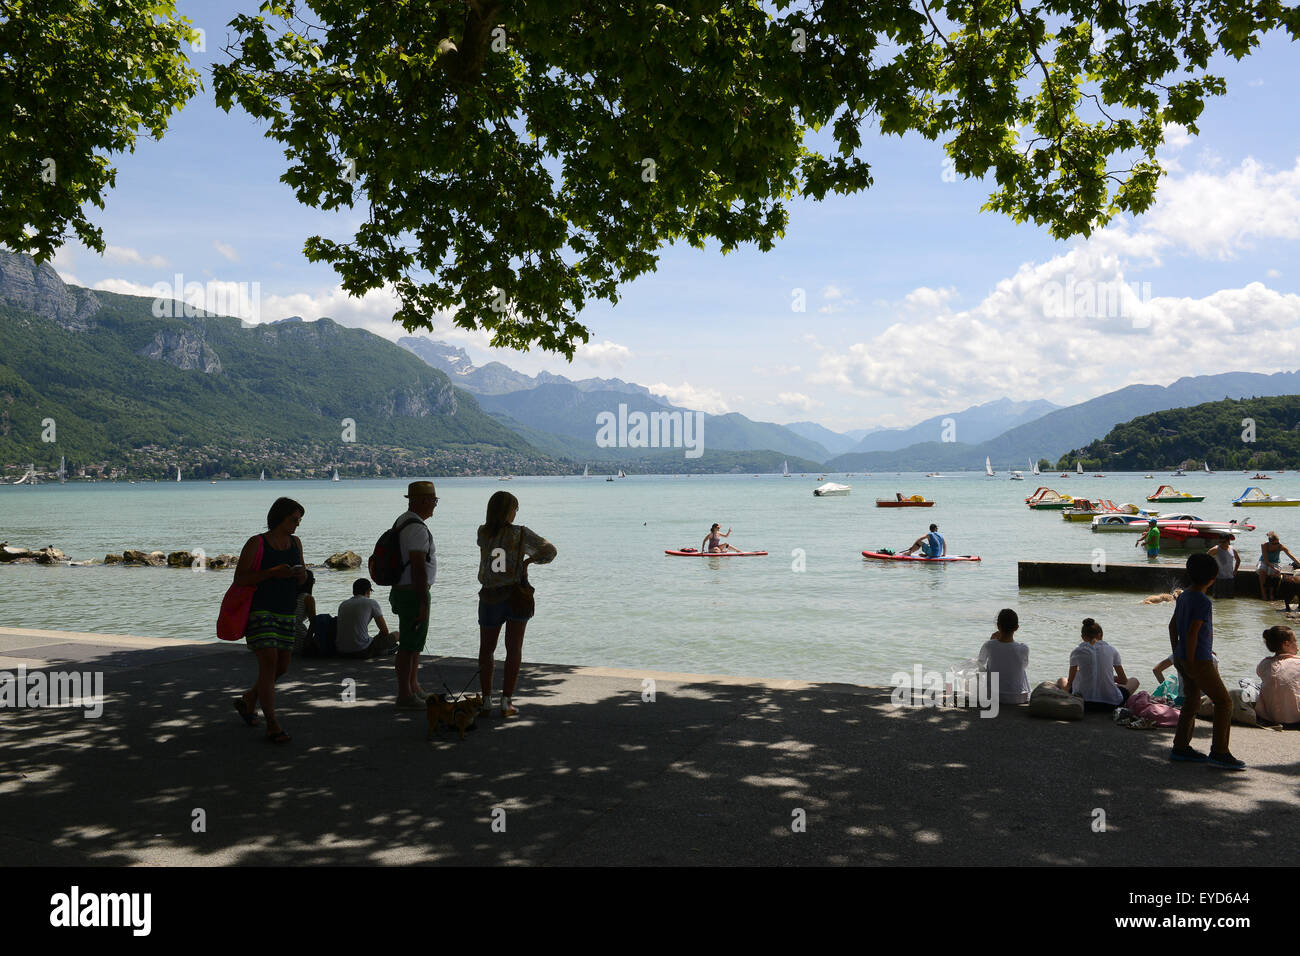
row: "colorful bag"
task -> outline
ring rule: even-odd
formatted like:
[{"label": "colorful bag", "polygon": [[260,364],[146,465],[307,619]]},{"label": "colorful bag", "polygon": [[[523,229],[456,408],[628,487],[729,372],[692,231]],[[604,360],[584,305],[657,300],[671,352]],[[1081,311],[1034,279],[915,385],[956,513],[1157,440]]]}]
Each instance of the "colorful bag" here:
[{"label": "colorful bag", "polygon": [[[237,586],[232,583],[222,600],[217,623],[217,635],[221,640],[231,641],[243,639],[256,586]],[[255,570],[261,570],[264,541],[259,533],[254,565]]]},{"label": "colorful bag", "polygon": [[1168,704],[1159,703],[1153,700],[1147,691],[1139,691],[1130,697],[1125,706],[1134,716],[1148,720],[1156,727],[1177,727],[1180,717],[1180,709]]}]

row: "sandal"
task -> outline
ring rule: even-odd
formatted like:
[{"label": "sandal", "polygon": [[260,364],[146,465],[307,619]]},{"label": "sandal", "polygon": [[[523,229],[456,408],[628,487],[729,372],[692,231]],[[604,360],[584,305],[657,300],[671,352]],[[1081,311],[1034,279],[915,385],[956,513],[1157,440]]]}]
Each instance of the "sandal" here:
[{"label": "sandal", "polygon": [[254,710],[249,710],[243,698],[234,698],[233,704],[235,708],[247,726],[254,727],[259,726],[260,722]]},{"label": "sandal", "polygon": [[502,718],[510,718],[518,716],[519,712],[518,708],[512,705],[507,707],[503,705],[500,709],[500,714]]},{"label": "sandal", "polygon": [[292,740],[291,736],[282,729],[273,734],[268,733],[264,739],[268,742],[278,744],[286,744]]}]

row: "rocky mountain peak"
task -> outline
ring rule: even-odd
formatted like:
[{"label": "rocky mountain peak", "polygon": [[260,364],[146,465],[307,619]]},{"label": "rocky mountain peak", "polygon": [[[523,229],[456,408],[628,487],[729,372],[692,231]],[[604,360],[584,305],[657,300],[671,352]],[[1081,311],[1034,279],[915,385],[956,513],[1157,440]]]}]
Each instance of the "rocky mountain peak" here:
[{"label": "rocky mountain peak", "polygon": [[90,320],[100,308],[100,301],[91,290],[67,286],[48,262],[38,266],[31,257],[0,250],[0,304],[11,306],[49,318],[68,330],[83,331],[89,328]]}]

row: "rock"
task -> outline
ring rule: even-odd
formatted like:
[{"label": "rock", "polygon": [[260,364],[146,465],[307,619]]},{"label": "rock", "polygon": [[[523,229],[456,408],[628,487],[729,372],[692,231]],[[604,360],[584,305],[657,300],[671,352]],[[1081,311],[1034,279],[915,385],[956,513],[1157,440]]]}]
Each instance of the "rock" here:
[{"label": "rock", "polygon": [[218,374],[223,370],[219,357],[205,342],[201,333],[196,330],[174,331],[159,331],[152,341],[139,350],[136,354],[155,360],[165,362],[185,371],[200,370],[207,374]]},{"label": "rock", "polygon": [[168,567],[192,567],[195,560],[194,555],[188,551],[178,551],[167,554],[166,562]]},{"label": "rock", "polygon": [[362,563],[360,556],[350,550],[343,552],[334,554],[325,560],[325,566],[335,570],[350,570],[360,568]]},{"label": "rock", "polygon": [[12,562],[31,557],[31,553],[28,549],[22,548],[16,548],[5,545],[0,551],[0,562]]},{"label": "rock", "polygon": [[238,562],[238,557],[230,554],[223,554],[209,558],[207,562],[207,567],[211,570],[234,569]]},{"label": "rock", "polygon": [[104,564],[106,565],[123,563],[123,556],[119,554],[107,553],[104,559]]},{"label": "rock", "polygon": [[37,266],[31,257],[0,250],[0,304],[10,306],[51,319],[69,331],[85,331],[90,325],[89,320],[98,312],[100,305],[98,298],[88,289],[66,286],[55,270],[47,263]]},{"label": "rock", "polygon": [[165,553],[161,551],[153,551],[148,554],[146,560],[149,565],[155,567],[162,567],[167,565],[167,557]]},{"label": "rock", "polygon": [[38,564],[49,565],[66,562],[67,556],[60,550],[52,546],[48,546],[32,554]]},{"label": "rock", "polygon": [[122,555],[122,562],[127,565],[145,565],[149,563],[147,554],[141,551],[132,549],[125,549]]}]

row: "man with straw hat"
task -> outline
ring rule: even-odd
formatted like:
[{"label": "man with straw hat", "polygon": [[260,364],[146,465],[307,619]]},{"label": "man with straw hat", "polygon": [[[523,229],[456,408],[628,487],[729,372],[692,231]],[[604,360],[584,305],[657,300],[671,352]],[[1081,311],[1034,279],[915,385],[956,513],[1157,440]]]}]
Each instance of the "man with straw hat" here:
[{"label": "man with straw hat", "polygon": [[414,481],[409,484],[407,494],[409,509],[396,519],[393,526],[399,537],[399,548],[403,566],[402,575],[390,593],[390,604],[399,621],[399,648],[396,659],[397,708],[425,710],[426,696],[418,684],[418,660],[426,644],[430,607],[430,588],[436,577],[435,543],[425,521],[431,517],[438,502],[433,481]]}]

